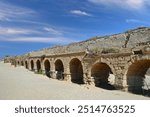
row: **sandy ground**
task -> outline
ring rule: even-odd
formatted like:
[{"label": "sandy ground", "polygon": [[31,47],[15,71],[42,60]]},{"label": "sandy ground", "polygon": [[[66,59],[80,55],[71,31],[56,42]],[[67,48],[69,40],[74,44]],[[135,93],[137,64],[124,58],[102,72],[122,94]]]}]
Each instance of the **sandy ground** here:
[{"label": "sandy ground", "polygon": [[2,62],[0,62],[0,99],[3,100],[21,100],[27,100],[31,99],[36,100],[65,100],[73,100],[77,99],[88,100],[94,99],[92,100],[111,99],[128,99],[145,100],[150,99],[150,98],[139,95],[136,95],[120,91],[114,91],[106,90],[99,88],[91,86],[90,85],[88,89],[86,85],[80,85],[69,82],[63,81],[59,81],[54,79],[50,79],[45,76],[36,74],[32,73],[34,72],[29,71],[23,67],[16,67],[12,66],[9,64],[5,64]]}]

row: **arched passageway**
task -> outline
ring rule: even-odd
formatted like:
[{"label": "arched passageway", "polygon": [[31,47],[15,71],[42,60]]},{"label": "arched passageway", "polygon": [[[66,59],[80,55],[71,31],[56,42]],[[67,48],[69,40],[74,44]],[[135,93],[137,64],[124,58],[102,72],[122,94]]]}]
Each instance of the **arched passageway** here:
[{"label": "arched passageway", "polygon": [[28,69],[28,63],[29,62],[25,61],[25,68]]},{"label": "arched passageway", "polygon": [[128,91],[136,94],[141,94],[146,95],[148,94],[149,96],[150,90],[150,77],[146,77],[147,69],[149,73],[149,70],[148,70],[150,67],[150,60],[140,60],[133,63],[133,64],[129,66],[126,77],[127,77],[127,79]]},{"label": "arched passageway", "polygon": [[49,60],[45,60],[44,64],[45,72],[46,76],[50,77],[50,64]]},{"label": "arched passageway", "polygon": [[24,62],[22,60],[21,62],[21,66],[24,66]]},{"label": "arched passageway", "polygon": [[37,68],[37,72],[41,72],[41,64],[40,60],[37,60],[36,63]]},{"label": "arched passageway", "polygon": [[[112,85],[114,84],[115,77],[112,72],[110,67],[105,63],[96,63],[96,64],[92,66],[91,72],[91,76],[94,80],[95,84],[95,86],[110,90],[114,90],[116,88]],[[111,81],[112,80],[114,81]]]},{"label": "arched passageway", "polygon": [[34,63],[32,59],[31,62],[31,70],[34,71]]},{"label": "arched passageway", "polygon": [[17,64],[20,65],[20,62],[18,60]]},{"label": "arched passageway", "polygon": [[83,68],[80,60],[76,58],[72,59],[70,62],[70,66],[71,80],[73,83],[82,84],[84,84],[83,77]]},{"label": "arched passageway", "polygon": [[60,80],[64,79],[64,75],[63,72],[64,74],[64,69],[63,62],[59,59],[57,60],[56,60],[55,64],[56,78]]}]

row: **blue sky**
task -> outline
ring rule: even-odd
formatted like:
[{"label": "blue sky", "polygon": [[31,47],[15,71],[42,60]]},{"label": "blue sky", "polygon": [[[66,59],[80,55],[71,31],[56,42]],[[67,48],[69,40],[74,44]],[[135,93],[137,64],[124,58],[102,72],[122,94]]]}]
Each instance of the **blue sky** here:
[{"label": "blue sky", "polygon": [[0,0],[0,57],[7,55],[18,55],[26,53],[34,50],[38,50],[42,48],[50,47],[56,45],[62,45],[74,42],[76,42],[88,39],[92,37],[97,36],[109,35],[118,33],[141,26],[150,27],[150,0]]}]

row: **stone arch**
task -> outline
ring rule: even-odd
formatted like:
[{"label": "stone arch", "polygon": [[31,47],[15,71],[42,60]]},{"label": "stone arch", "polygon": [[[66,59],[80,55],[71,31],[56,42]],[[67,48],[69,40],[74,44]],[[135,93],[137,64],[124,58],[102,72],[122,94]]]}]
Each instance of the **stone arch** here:
[{"label": "stone arch", "polygon": [[25,61],[25,68],[28,69],[28,63],[29,62]]},{"label": "stone arch", "polygon": [[140,60],[134,60],[134,61],[129,63],[128,65],[128,69],[125,75],[126,77],[126,83],[128,87],[128,91],[136,94],[142,94],[146,95],[145,94],[146,89],[148,91],[150,87],[145,80],[146,77],[145,76],[147,71],[150,67],[150,60],[146,59],[142,59]]},{"label": "stone arch", "polygon": [[64,66],[62,60],[58,59],[55,61],[55,68],[56,74],[56,78],[60,80],[60,79],[64,79],[64,74],[63,76],[64,70]]},{"label": "stone arch", "polygon": [[83,67],[81,61],[77,58],[73,58],[70,62],[69,66],[70,64],[69,68],[70,66],[71,80],[73,83],[81,84],[84,84],[83,73]]},{"label": "stone arch", "polygon": [[32,59],[30,63],[31,65],[31,70],[34,71],[34,61]]},{"label": "stone arch", "polygon": [[37,60],[36,62],[37,72],[40,72],[41,68],[41,64],[40,60]]},{"label": "stone arch", "polygon": [[91,69],[91,76],[94,80],[95,86],[100,87],[106,89],[113,90],[116,88],[112,85],[116,84],[113,82],[115,81],[115,77],[111,69],[108,64],[102,62],[98,62],[94,64]]},{"label": "stone arch", "polygon": [[45,72],[46,76],[50,77],[50,62],[47,58],[44,62],[44,64]]}]

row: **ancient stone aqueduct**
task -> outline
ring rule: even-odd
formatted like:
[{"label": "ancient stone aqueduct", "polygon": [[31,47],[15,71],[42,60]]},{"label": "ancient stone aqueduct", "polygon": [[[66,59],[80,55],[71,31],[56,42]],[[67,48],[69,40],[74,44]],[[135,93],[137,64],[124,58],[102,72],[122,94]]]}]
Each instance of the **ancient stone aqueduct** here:
[{"label": "ancient stone aqueduct", "polygon": [[143,85],[143,77],[144,79],[146,73],[150,66],[150,48],[149,44],[145,43],[142,44],[132,49],[122,48],[122,53],[107,53],[97,54],[90,52],[87,50],[85,50],[81,52],[77,52],[61,54],[49,55],[45,54],[41,56],[21,56],[5,58],[4,62],[9,62],[13,65],[18,66],[25,66],[25,68],[35,72],[40,72],[46,75],[50,78],[52,78],[60,80],[69,81],[74,83],[92,85],[98,86],[106,88],[106,87],[109,88],[109,83],[108,79],[110,75],[114,75],[115,79],[113,85],[114,89],[120,89],[126,91],[136,92],[141,90]]}]

